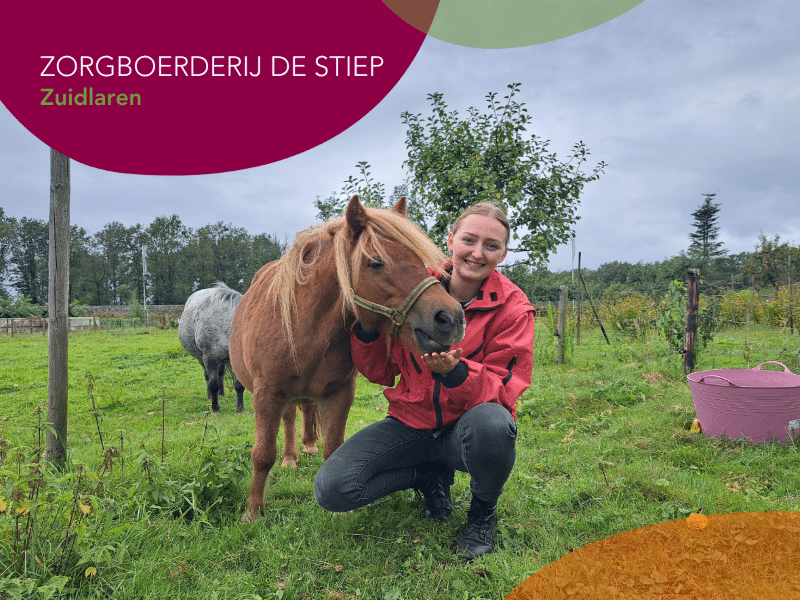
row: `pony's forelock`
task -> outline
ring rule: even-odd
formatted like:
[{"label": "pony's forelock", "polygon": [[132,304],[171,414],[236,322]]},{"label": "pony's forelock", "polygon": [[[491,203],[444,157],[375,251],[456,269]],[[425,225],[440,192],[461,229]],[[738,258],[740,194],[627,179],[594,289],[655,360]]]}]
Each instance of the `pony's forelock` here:
[{"label": "pony's forelock", "polygon": [[362,231],[352,252],[348,254],[346,245],[337,246],[337,266],[348,261],[346,274],[342,268],[337,269],[342,293],[344,311],[355,312],[356,307],[351,286],[356,286],[361,271],[360,264],[365,260],[378,259],[388,265],[392,265],[393,259],[391,253],[387,251],[385,242],[389,241],[400,244],[418,256],[426,267],[438,274],[442,274],[441,266],[446,259],[444,254],[425,234],[419,227],[397,212],[364,207],[369,219],[366,228]]}]

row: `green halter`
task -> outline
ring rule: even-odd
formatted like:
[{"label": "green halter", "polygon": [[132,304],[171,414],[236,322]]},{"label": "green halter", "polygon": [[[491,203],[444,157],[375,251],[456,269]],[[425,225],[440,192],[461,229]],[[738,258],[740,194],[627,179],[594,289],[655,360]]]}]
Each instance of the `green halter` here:
[{"label": "green halter", "polygon": [[353,293],[354,302],[360,307],[385,316],[392,320],[391,336],[396,336],[400,328],[404,323],[408,312],[416,301],[427,288],[439,282],[439,280],[432,276],[425,279],[418,284],[398,309],[386,307],[372,302],[362,298]]}]

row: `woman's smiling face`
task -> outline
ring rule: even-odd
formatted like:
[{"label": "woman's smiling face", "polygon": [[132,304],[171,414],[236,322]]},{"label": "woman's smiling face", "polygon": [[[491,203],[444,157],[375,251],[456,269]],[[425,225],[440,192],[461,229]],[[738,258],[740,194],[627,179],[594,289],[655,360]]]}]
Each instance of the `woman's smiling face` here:
[{"label": "woman's smiling face", "polygon": [[466,281],[483,281],[504,259],[507,253],[507,232],[502,223],[493,217],[475,214],[466,217],[457,230],[448,235],[448,249],[452,252],[453,266],[453,276]]}]

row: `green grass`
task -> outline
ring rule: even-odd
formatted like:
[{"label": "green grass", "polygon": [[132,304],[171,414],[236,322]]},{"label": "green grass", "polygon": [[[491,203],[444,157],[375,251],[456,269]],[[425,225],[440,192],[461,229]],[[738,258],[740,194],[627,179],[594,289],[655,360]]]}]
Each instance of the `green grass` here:
[{"label": "green grass", "polygon": [[[366,508],[337,516],[321,510],[313,500],[313,481],[322,457],[301,457],[297,471],[275,467],[269,481],[266,514],[254,525],[239,523],[250,484],[248,445],[254,434],[249,392],[245,395],[245,415],[236,415],[234,393],[220,400],[221,413],[209,413],[201,367],[180,349],[176,330],[124,330],[74,333],[70,335],[69,466],[66,473],[31,472],[44,431],[39,421],[46,407],[47,339],[41,336],[0,337],[0,471],[0,497],[10,503],[0,520],[0,597],[153,599],[379,598],[501,598],[538,569],[579,547],[632,528],[684,517],[701,507],[707,513],[800,509],[799,454],[794,445],[761,444],[753,446],[688,432],[695,412],[679,360],[653,339],[640,343],[614,337],[609,347],[597,331],[582,334],[583,344],[569,348],[567,365],[553,365],[553,337],[538,325],[534,382],[519,402],[518,461],[501,499],[496,552],[468,565],[455,556],[455,545],[464,527],[469,500],[467,475],[458,473],[453,491],[455,512],[443,525],[426,522],[412,491],[399,493]],[[763,328],[719,333],[697,368],[746,367],[777,358],[795,371],[800,336]],[[386,415],[386,403],[379,387],[360,379],[346,435]],[[33,527],[28,555],[20,556],[28,525]],[[95,411],[87,390],[87,371],[92,374]],[[43,486],[36,494],[29,484],[40,480]],[[107,452],[101,449],[96,416]],[[76,517],[82,504],[90,514]],[[30,513],[16,513],[27,503]]]}]

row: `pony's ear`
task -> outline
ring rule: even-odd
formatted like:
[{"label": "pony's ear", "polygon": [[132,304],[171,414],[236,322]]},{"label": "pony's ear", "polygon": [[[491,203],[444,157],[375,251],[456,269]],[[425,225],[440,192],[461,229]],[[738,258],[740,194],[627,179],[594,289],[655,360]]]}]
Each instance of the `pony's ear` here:
[{"label": "pony's ear", "polygon": [[405,217],[407,214],[407,204],[405,196],[401,196],[394,206],[393,206],[391,210],[400,214]]},{"label": "pony's ear", "polygon": [[361,203],[358,195],[353,195],[348,204],[345,211],[345,216],[351,240],[356,240],[364,229],[365,229],[369,219],[364,207]]}]

